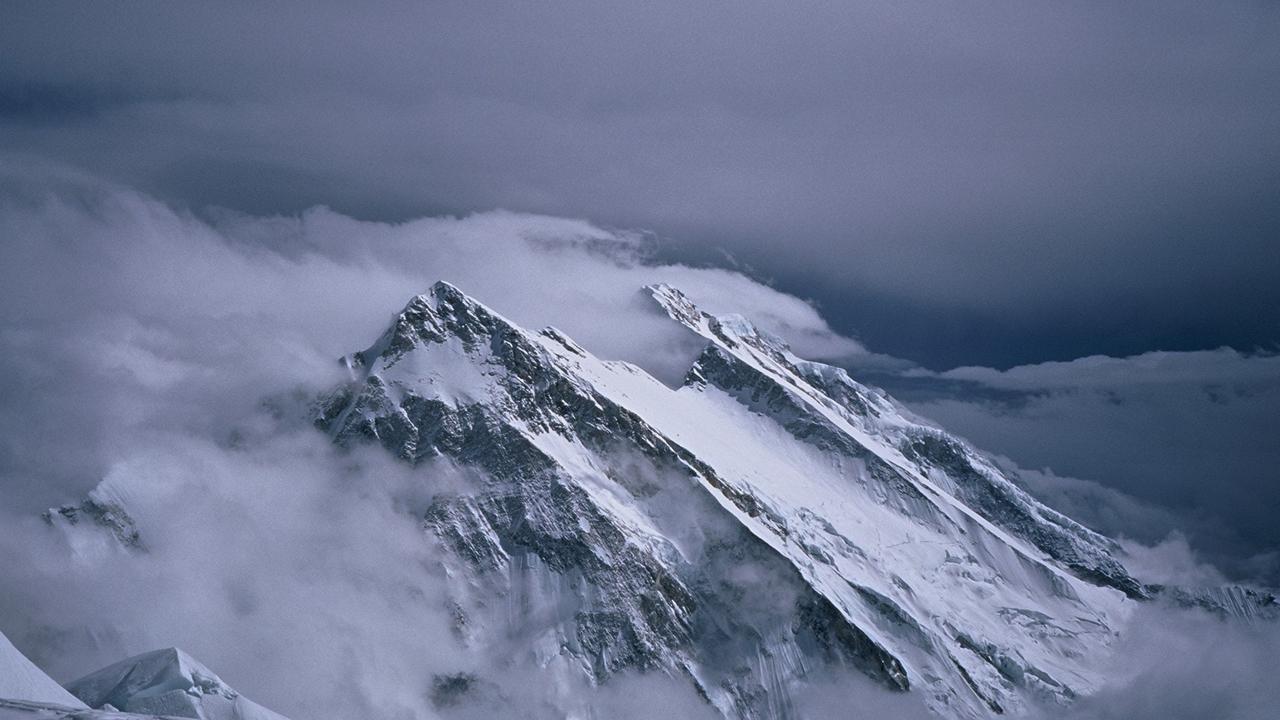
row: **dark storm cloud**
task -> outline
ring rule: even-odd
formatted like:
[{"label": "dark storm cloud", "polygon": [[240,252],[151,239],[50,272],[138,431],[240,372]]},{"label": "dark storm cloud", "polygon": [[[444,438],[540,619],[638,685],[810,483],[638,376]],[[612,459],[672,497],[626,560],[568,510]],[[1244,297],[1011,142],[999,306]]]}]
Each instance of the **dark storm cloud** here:
[{"label": "dark storm cloud", "polygon": [[967,363],[1006,365],[1101,352],[1125,355],[1147,350],[1266,345],[1280,337],[1280,210],[1280,7],[1267,3],[973,4],[646,4],[624,7],[568,2],[509,5],[447,3],[372,6],[355,15],[336,5],[9,5],[0,28],[0,120],[4,147],[59,157],[197,207],[212,203],[260,213],[300,210],[320,202],[357,216],[387,219],[500,207],[582,217],[616,226],[647,227],[675,238],[672,257],[694,256],[721,244],[790,290],[820,300],[832,321],[881,350],[938,367]]}]

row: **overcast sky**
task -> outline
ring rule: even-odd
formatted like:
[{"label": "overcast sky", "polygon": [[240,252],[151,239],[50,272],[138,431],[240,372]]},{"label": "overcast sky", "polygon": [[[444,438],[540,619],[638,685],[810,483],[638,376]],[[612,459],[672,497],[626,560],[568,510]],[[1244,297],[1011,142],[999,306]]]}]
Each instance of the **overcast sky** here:
[{"label": "overcast sky", "polygon": [[834,325],[879,349],[941,370],[961,363],[1003,366],[1095,354],[1127,355],[1149,350],[1274,347],[1280,334],[1280,6],[1270,2],[980,3],[583,3],[558,1],[534,3],[459,2],[374,4],[355,14],[344,4],[8,3],[0,32],[0,142],[5,148],[56,156],[196,208],[212,203],[260,213],[297,211],[321,202],[364,219],[390,219],[501,208],[586,218],[605,225],[646,228],[671,239],[671,254],[707,260],[721,247],[784,288],[819,301]]},{"label": "overcast sky", "polygon": [[[798,355],[837,363],[990,453],[1041,499],[1123,543],[1129,567],[1145,581],[1197,584],[1235,580],[1280,587],[1280,2],[1269,1],[975,2],[466,2],[397,3],[4,2],[0,7],[0,631],[61,680],[153,646],[183,645],[252,698],[297,717],[388,717],[425,703],[425,679],[458,664],[433,576],[403,570],[434,563],[419,538],[423,484],[383,458],[336,459],[326,439],[280,411],[337,383],[337,356],[366,347],[410,296],[446,279],[528,328],[554,324],[602,357],[631,360],[668,382],[681,378],[696,347],[637,294],[644,283],[670,281],[713,312],[741,312],[791,342]],[[1148,611],[1109,662],[1110,686],[1073,709],[1087,718],[1272,717],[1276,630]],[[147,534],[149,563],[103,548],[52,545],[40,511],[80,500],[99,483],[125,496]],[[685,687],[660,691],[657,678],[619,678],[598,693],[610,717],[694,717],[701,702]],[[502,668],[531,708],[547,684]],[[846,687],[808,695],[813,707],[847,707]]]},{"label": "overcast sky", "polygon": [[[75,203],[59,195],[58,221],[42,224],[31,198],[48,191],[48,162],[83,170],[91,185],[114,182],[179,211],[182,233],[280,251],[279,225],[251,220],[229,224],[226,208],[256,216],[298,213],[321,204],[337,212],[284,226],[337,266],[365,251],[344,251],[334,234],[380,235],[386,221],[504,209],[584,220],[573,230],[632,229],[658,239],[658,262],[737,268],[814,304],[821,316],[789,304],[775,324],[802,334],[806,350],[865,369],[920,410],[1024,467],[1051,469],[1049,477],[1101,484],[1178,515],[1144,533],[1149,541],[1181,523],[1201,549],[1245,575],[1280,578],[1275,422],[1280,416],[1280,381],[1273,356],[1280,341],[1280,5],[1270,2],[976,3],[575,3],[446,2],[363,5],[357,15],[345,4],[6,3],[0,28],[0,132],[8,231],[67,245],[70,285],[103,266],[92,245],[65,237],[74,228],[106,244],[139,227],[131,214],[75,220]],[[696,276],[759,310],[788,301],[714,274]],[[490,265],[494,295],[529,256],[489,250],[471,258]],[[372,295],[384,304],[433,272],[405,271]],[[27,287],[5,297],[59,303]],[[457,266],[452,272],[485,284],[483,268]],[[9,258],[51,259],[27,247]],[[5,380],[18,392],[25,376],[11,373]],[[213,225],[190,225],[185,209]]]}]

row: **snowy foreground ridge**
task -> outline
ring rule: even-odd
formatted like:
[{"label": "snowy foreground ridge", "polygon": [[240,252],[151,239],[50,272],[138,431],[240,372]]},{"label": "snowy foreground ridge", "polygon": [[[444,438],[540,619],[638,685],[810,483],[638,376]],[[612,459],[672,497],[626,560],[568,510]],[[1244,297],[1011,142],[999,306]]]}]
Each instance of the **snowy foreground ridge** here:
[{"label": "snowy foreground ridge", "polygon": [[[786,719],[807,717],[798,702],[810,685],[856,679],[894,693],[912,693],[943,718],[976,718],[1069,702],[1101,687],[1104,662],[1137,604],[1155,597],[1244,618],[1276,615],[1275,598],[1242,588],[1200,591],[1145,585],[1124,569],[1115,543],[1041,504],[971,446],[912,415],[882,392],[860,385],[839,368],[803,360],[741,316],[710,316],[669,285],[646,288],[656,307],[705,345],[679,387],[669,387],[634,365],[598,359],[557,330],[526,331],[444,282],[412,299],[372,347],[343,359],[351,379],[316,402],[314,423],[342,447],[377,444],[431,479],[429,464],[442,459],[467,469],[468,482],[436,494],[422,522],[446,549],[449,604],[457,636],[475,652],[509,652],[513,645],[554,684],[605,683],[623,671],[657,672],[687,682],[725,718]],[[221,720],[280,720],[280,716],[246,700],[181,651],[170,649],[130,658],[67,686],[89,707]],[[83,504],[50,511],[48,521],[81,534],[88,528],[125,548],[145,548],[145,531],[134,527],[125,502],[102,487]],[[0,703],[0,718],[66,717],[55,706],[78,702],[38,678],[14,690],[0,684],[0,696],[46,703]],[[502,680],[462,675],[438,679],[432,699],[442,714]],[[566,717],[582,709],[565,698]]]},{"label": "snowy foreground ridge", "polygon": [[[64,689],[32,664],[0,634],[0,720],[138,720],[142,718],[196,718],[200,720],[288,720],[282,716],[252,702],[229,687],[213,672],[177,648],[159,650],[128,658],[71,683]],[[25,687],[17,681],[25,679]]]}]

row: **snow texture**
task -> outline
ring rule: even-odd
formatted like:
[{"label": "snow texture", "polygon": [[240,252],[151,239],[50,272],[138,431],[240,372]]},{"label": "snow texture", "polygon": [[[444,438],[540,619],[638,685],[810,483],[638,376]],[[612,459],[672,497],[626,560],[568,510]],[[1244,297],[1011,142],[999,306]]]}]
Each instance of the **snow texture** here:
[{"label": "snow texture", "polygon": [[[917,691],[929,706],[948,716],[975,717],[1024,708],[1029,700],[1065,703],[1100,686],[1094,659],[1105,653],[1144,589],[1113,556],[1116,545],[1037,502],[973,448],[909,414],[892,400],[855,382],[842,370],[795,357],[781,340],[758,331],[741,316],[711,317],[667,285],[648,289],[661,308],[708,343],[680,388],[673,390],[633,365],[597,359],[553,327],[532,334],[444,282],[412,300],[375,345],[346,359],[353,380],[320,403],[316,422],[342,444],[374,440],[411,464],[442,455],[483,472],[488,480],[433,505],[425,523],[455,552],[459,630],[480,646],[517,633],[542,665],[603,681],[619,670],[635,668],[686,676],[726,717],[796,718],[795,698],[811,675],[827,672],[861,672],[893,691]],[[492,597],[507,598],[500,613],[492,608]]]},{"label": "snow texture", "polygon": [[138,655],[113,664],[68,684],[67,689],[87,705],[94,708],[111,707],[124,712],[212,720],[286,720],[281,716],[247,699],[229,687],[212,671],[177,648],[168,648]]},{"label": "snow texture", "polygon": [[168,720],[173,717],[151,714],[139,714],[119,712],[111,709],[97,710],[51,703],[20,700],[0,699],[0,720]]},{"label": "snow texture", "polygon": [[[527,331],[443,281],[410,301],[373,345],[342,360],[350,379],[316,401],[312,421],[342,448],[376,444],[416,470],[431,500],[419,520],[442,548],[448,610],[456,638],[471,652],[536,669],[570,716],[590,712],[574,689],[638,672],[681,678],[726,719],[787,720],[812,717],[813,698],[847,678],[878,684],[885,693],[911,696],[945,718],[976,718],[1059,707],[1106,688],[1109,661],[1139,602],[1160,601],[1250,623],[1278,616],[1275,595],[1247,588],[1185,588],[1142,584],[1122,566],[1118,544],[1033,499],[1013,472],[836,367],[805,360],[741,315],[709,315],[667,284],[645,288],[654,313],[678,323],[702,349],[681,381],[663,383],[635,365],[598,358],[555,328]],[[172,648],[118,662],[69,686],[89,706],[220,720],[276,720],[281,717],[246,700],[189,657]],[[83,556],[104,551],[94,537],[113,537],[118,550],[146,556],[146,535],[129,519],[127,492],[103,486],[84,503],[48,513]],[[430,700],[443,716],[499,693],[500,679],[463,674],[434,677]],[[431,471],[443,463],[463,470],[446,480]]]},{"label": "snow texture", "polygon": [[7,698],[48,703],[77,708],[83,708],[86,706],[36,666],[11,643],[4,635],[0,633],[0,698]]}]

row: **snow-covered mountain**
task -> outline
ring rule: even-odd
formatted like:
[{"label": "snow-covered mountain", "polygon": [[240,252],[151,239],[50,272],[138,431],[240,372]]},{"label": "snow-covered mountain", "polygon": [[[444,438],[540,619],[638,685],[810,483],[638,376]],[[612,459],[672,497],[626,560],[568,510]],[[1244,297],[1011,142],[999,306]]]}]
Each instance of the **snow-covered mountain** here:
[{"label": "snow-covered mountain", "polygon": [[453,551],[457,630],[479,646],[516,634],[539,664],[602,681],[623,668],[655,669],[687,677],[726,717],[792,718],[794,695],[810,677],[858,671],[892,690],[918,692],[932,708],[949,717],[977,717],[1018,708],[1031,699],[1065,702],[1098,686],[1097,665],[1143,588],[1115,558],[1115,544],[1037,502],[967,444],[913,417],[885,395],[858,384],[839,368],[805,361],[739,316],[711,317],[670,286],[647,289],[661,309],[707,342],[681,387],[672,390],[634,365],[598,359],[557,330],[525,331],[447,283],[413,299],[373,346],[346,359],[353,380],[322,402],[317,423],[343,445],[373,440],[411,464],[443,455],[482,474],[474,488],[439,496],[425,522]]},{"label": "snow-covered mountain", "polygon": [[[561,716],[595,716],[570,689],[633,671],[665,674],[688,684],[725,718],[772,720],[813,717],[803,703],[811,687],[864,677],[891,693],[911,693],[944,718],[975,718],[1068,702],[1101,688],[1111,649],[1139,603],[1155,598],[1244,620],[1280,615],[1274,595],[1240,588],[1184,589],[1142,584],[1123,567],[1116,544],[1035,500],[983,454],[833,366],[804,360],[741,316],[711,316],[666,284],[644,289],[648,300],[703,348],[683,379],[673,388],[632,364],[597,358],[557,329],[525,330],[445,282],[410,301],[372,346],[343,360],[350,379],[315,402],[313,422],[341,447],[380,446],[414,469],[431,500],[421,519],[425,539],[441,545],[451,630],[472,653],[496,660],[475,667],[533,666],[550,688],[564,688]],[[90,706],[218,719],[277,720],[279,716],[244,699],[184,653],[170,649],[129,658],[68,686]],[[62,530],[77,555],[125,551],[145,563],[148,534],[130,517],[130,488],[103,483],[84,503],[51,510],[45,520]],[[501,677],[478,677],[471,668],[433,678],[430,700],[444,717],[459,707],[499,707],[511,697]]]},{"label": "snow-covered mountain", "polygon": [[199,720],[288,720],[249,700],[228,686],[212,671],[179,649],[171,648],[153,651],[118,662],[73,682],[64,688],[37,667],[0,634],[0,720],[140,720],[144,718],[195,718]]},{"label": "snow-covered mountain", "polygon": [[255,703],[232,689],[209,669],[178,648],[166,648],[128,658],[69,683],[66,689],[93,709],[108,706],[126,712],[214,720],[287,720],[282,716]]}]

